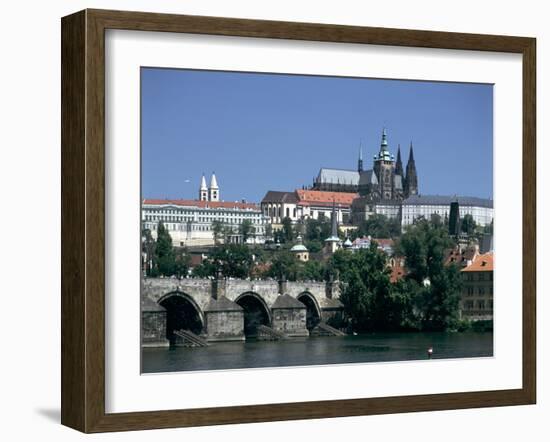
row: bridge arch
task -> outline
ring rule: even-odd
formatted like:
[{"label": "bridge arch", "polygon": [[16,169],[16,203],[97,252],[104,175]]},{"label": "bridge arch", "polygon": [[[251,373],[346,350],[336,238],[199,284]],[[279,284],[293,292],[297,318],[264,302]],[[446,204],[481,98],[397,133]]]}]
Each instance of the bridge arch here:
[{"label": "bridge arch", "polygon": [[203,312],[192,296],[180,291],[175,291],[163,295],[157,302],[166,309],[167,313],[166,338],[173,344],[177,344],[178,338],[173,332],[183,329],[199,335],[205,330],[205,321]]},{"label": "bridge arch", "polygon": [[321,320],[321,310],[317,300],[313,294],[308,291],[304,291],[297,296],[297,300],[303,303],[306,307],[306,328],[309,330],[313,329]]},{"label": "bridge arch", "polygon": [[271,326],[272,320],[271,310],[263,298],[256,292],[249,291],[241,294],[234,301],[244,309],[244,331],[246,337],[257,337],[257,328],[261,325]]}]

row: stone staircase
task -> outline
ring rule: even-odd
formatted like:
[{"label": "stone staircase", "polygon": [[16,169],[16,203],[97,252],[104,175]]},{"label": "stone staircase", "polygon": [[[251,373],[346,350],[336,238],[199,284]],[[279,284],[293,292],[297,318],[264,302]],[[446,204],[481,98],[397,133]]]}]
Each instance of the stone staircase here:
[{"label": "stone staircase", "polygon": [[176,345],[186,347],[205,347],[209,345],[206,340],[199,336],[188,330],[180,329],[182,330],[177,330],[173,331],[174,335],[178,336],[182,341],[177,343]]},{"label": "stone staircase", "polygon": [[257,340],[285,340],[289,337],[283,333],[264,325],[259,325],[257,328]]},{"label": "stone staircase", "polygon": [[320,322],[320,323],[312,329],[310,335],[313,336],[344,336],[347,335],[343,332],[329,325],[324,322]]}]

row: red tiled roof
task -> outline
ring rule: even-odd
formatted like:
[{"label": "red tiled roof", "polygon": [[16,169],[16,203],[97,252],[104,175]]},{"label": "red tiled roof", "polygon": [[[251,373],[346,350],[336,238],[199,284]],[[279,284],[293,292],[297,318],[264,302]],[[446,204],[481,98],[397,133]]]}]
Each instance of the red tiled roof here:
[{"label": "red tiled roof", "polygon": [[189,207],[210,208],[242,209],[260,210],[259,206],[253,203],[231,202],[222,201],[216,202],[210,201],[188,200],[180,199],[176,200],[162,199],[143,199],[143,205],[172,205]]},{"label": "red tiled roof", "polygon": [[485,271],[494,271],[494,257],[492,252],[491,252],[477,256],[471,265],[461,270],[464,272],[469,272],[474,271],[478,272]]},{"label": "red tiled roof", "polygon": [[445,250],[444,266],[445,265],[455,264],[461,266],[467,266],[468,262],[473,261],[479,254],[478,248],[470,246],[465,249],[461,251],[459,247],[457,246],[452,249]]},{"label": "red tiled roof", "polygon": [[335,204],[342,206],[351,206],[354,199],[358,197],[358,193],[336,192],[324,191],[306,190],[300,189],[296,190],[299,200],[299,204],[304,205],[320,205],[331,206]]}]

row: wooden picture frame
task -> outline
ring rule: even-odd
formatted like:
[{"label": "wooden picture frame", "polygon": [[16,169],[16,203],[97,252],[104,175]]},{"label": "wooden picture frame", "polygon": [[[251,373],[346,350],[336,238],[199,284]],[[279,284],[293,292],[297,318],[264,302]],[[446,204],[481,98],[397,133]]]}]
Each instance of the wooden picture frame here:
[{"label": "wooden picture frame", "polygon": [[[84,432],[99,432],[317,418],[528,404],[534,404],[536,399],[536,140],[536,41],[532,38],[302,23],[99,10],[85,10],[62,18],[62,404],[61,419],[63,424]],[[153,31],[297,40],[516,53],[522,55],[523,73],[523,317],[522,387],[518,389],[291,403],[109,414],[105,412],[105,161],[105,29]]]}]

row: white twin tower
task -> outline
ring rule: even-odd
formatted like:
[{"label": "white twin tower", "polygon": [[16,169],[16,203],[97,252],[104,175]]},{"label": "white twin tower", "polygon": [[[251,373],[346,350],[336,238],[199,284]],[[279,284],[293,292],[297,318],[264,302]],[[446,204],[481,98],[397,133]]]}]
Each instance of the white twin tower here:
[{"label": "white twin tower", "polygon": [[206,201],[219,202],[219,187],[217,183],[215,173],[212,173],[209,187],[206,186],[206,180],[203,172],[199,193],[199,197],[200,201]]}]

